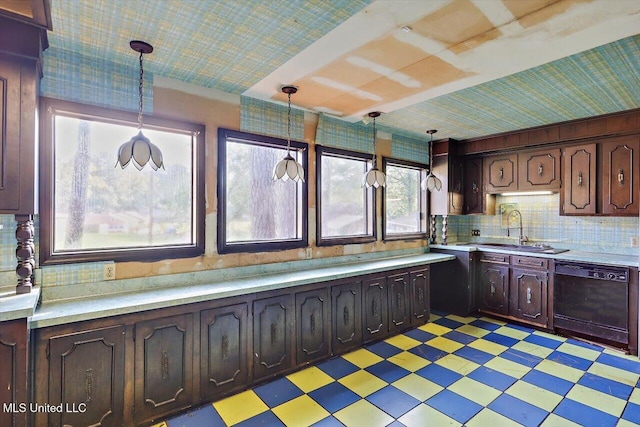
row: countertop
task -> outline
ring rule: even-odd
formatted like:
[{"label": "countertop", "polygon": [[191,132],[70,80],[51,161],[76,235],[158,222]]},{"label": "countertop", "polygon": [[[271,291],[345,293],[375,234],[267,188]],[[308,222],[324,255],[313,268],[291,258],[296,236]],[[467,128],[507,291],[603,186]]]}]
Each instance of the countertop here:
[{"label": "countertop", "polygon": [[33,287],[30,293],[0,297],[0,322],[25,318],[33,317],[40,295],[40,287]]},{"label": "countertop", "polygon": [[45,302],[37,309],[31,320],[31,328],[39,328],[74,322],[107,317],[217,299],[334,280],[344,278],[452,260],[455,256],[444,254],[426,253],[417,255],[388,258],[357,262],[329,267],[309,269],[284,273],[247,277],[207,284],[156,289],[152,291],[115,294],[101,297]]},{"label": "countertop", "polygon": [[549,254],[538,252],[520,251],[516,249],[500,248],[492,248],[484,246],[480,246],[476,243],[456,243],[446,245],[434,244],[430,245],[430,249],[444,249],[454,251],[476,251],[500,253],[507,253],[517,255],[538,257],[566,261],[583,262],[604,265],[634,267],[638,268],[640,263],[638,255],[632,255],[571,250],[555,254]]}]

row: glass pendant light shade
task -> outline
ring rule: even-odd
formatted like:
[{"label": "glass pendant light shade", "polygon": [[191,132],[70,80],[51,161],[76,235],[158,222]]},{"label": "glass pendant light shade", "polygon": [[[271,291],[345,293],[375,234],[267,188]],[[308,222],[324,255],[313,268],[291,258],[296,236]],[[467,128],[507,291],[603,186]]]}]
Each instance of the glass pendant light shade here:
[{"label": "glass pendant light shade", "polygon": [[371,112],[367,115],[373,119],[373,149],[372,166],[366,173],[363,178],[363,187],[369,188],[373,187],[377,189],[377,188],[386,186],[386,175],[381,171],[377,168],[376,141],[376,118],[382,114],[379,112]]},{"label": "glass pendant light shade", "polygon": [[139,170],[143,169],[145,165],[149,163],[152,169],[157,171],[160,168],[164,169],[162,153],[159,148],[150,141],[142,132],[143,91],[143,54],[147,54],[153,52],[153,47],[146,42],[134,40],[130,42],[130,47],[140,54],[139,59],[140,72],[139,77],[139,91],[138,134],[133,137],[127,142],[120,146],[118,153],[118,157],[116,166],[120,165],[123,169],[133,162],[134,166]]},{"label": "glass pendant light shade", "polygon": [[422,190],[431,192],[436,191],[440,191],[442,187],[442,183],[440,179],[435,176],[432,172],[433,166],[433,155],[432,150],[433,138],[433,134],[437,132],[437,130],[429,130],[426,132],[432,136],[429,142],[429,174],[422,180],[421,185]]},{"label": "glass pendant light shade", "polygon": [[287,153],[285,157],[274,166],[272,178],[274,181],[281,180],[284,182],[291,180],[295,182],[304,181],[304,169],[300,163],[296,161],[294,157],[290,155],[291,133],[291,95],[296,93],[298,89],[296,86],[283,86],[281,89],[282,92],[288,95],[288,126]]}]

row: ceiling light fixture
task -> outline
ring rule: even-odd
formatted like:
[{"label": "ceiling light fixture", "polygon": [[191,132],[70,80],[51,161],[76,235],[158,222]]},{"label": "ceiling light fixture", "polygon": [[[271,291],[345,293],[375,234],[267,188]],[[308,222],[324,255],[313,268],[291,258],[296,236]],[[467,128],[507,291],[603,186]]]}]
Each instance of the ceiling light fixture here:
[{"label": "ceiling light fixture", "polygon": [[287,147],[287,153],[284,159],[279,162],[274,166],[272,179],[275,181],[281,179],[284,183],[290,179],[295,182],[301,181],[304,182],[304,169],[301,164],[296,161],[290,154],[291,136],[291,95],[296,93],[298,89],[296,86],[287,85],[281,88],[282,92],[288,95]]},{"label": "ceiling light fixture", "polygon": [[369,188],[372,187],[376,188],[381,187],[385,187],[386,183],[386,177],[384,173],[377,168],[376,141],[376,118],[382,114],[379,112],[371,112],[367,115],[373,119],[373,147],[372,168],[364,175],[363,180],[363,187]]},{"label": "ceiling light fixture", "polygon": [[155,170],[161,167],[164,169],[162,153],[159,148],[155,145],[142,133],[143,89],[143,54],[147,54],[153,52],[153,47],[148,43],[141,41],[134,40],[130,42],[130,46],[134,51],[139,52],[139,66],[140,70],[139,77],[139,99],[138,122],[138,134],[133,137],[127,142],[120,146],[118,153],[118,159],[116,165],[120,165],[124,169],[133,159],[133,164],[138,170],[142,170],[147,163]]},{"label": "ceiling light fixture", "polygon": [[429,174],[423,179],[421,183],[421,187],[424,191],[428,191],[432,192],[435,190],[440,191],[442,187],[442,183],[440,179],[435,176],[432,172],[433,166],[433,134],[438,131],[433,129],[425,132],[430,134],[431,138],[428,145],[429,151]]}]

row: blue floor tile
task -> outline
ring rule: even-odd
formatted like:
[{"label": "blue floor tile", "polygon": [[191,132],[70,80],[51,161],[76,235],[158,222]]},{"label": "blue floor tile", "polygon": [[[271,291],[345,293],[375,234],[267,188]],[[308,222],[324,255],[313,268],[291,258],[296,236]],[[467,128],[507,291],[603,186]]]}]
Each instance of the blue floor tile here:
[{"label": "blue floor tile", "polygon": [[456,355],[479,364],[481,365],[496,357],[493,355],[485,352],[471,347],[464,347],[453,353]]},{"label": "blue floor tile", "polygon": [[533,369],[524,376],[523,375],[522,380],[529,383],[563,396],[574,386],[574,383],[547,373]]},{"label": "blue floor tile", "polygon": [[281,378],[254,388],[254,392],[271,408],[272,408],[304,394],[299,388],[286,378]]},{"label": "blue floor tile", "polygon": [[586,372],[577,383],[585,386],[622,399],[627,400],[633,391],[633,387],[616,381]]},{"label": "blue floor tile", "polygon": [[640,405],[635,404],[631,402],[628,402],[623,413],[621,417],[623,419],[634,423],[640,425]]},{"label": "blue floor tile", "polygon": [[[234,427],[281,427],[279,426],[285,427],[285,424],[271,411],[267,411],[260,414],[250,418],[240,423],[234,424]],[[205,423],[199,426],[205,426],[209,425]]]},{"label": "blue floor tile", "polygon": [[433,323],[446,327],[453,329],[455,329],[465,324],[463,323],[446,318],[443,317],[434,321]]},{"label": "blue floor tile", "polygon": [[484,366],[480,366],[474,371],[467,375],[467,377],[471,378],[501,391],[505,390],[513,384],[516,380],[516,378],[488,368]]},{"label": "blue floor tile", "polygon": [[589,360],[573,355],[559,351],[555,351],[549,355],[547,359],[567,366],[586,371],[590,367],[593,362]]},{"label": "blue floor tile", "polygon": [[523,341],[542,346],[551,349],[555,349],[560,346],[564,342],[544,337],[539,335],[531,334],[523,339]]},{"label": "blue floor tile", "polygon": [[583,426],[593,426],[612,427],[616,425],[618,420],[616,417],[565,397],[554,410],[553,413]]},{"label": "blue floor tile", "polygon": [[567,343],[582,347],[588,349],[600,352],[601,352],[605,349],[603,347],[593,344],[588,343],[578,340],[570,338],[571,339],[567,339]]},{"label": "blue floor tile", "polygon": [[548,416],[548,412],[535,406],[507,394],[502,394],[487,406],[490,409],[512,420],[529,427],[536,427]]},{"label": "blue floor tile", "polygon": [[366,399],[396,419],[400,417],[421,403],[420,401],[398,389],[392,386],[388,386],[367,397]]},{"label": "blue floor tile", "polygon": [[415,372],[417,374],[443,387],[447,387],[455,382],[461,378],[462,378],[462,375],[440,366],[435,364],[431,364]]},{"label": "blue floor tile", "polygon": [[539,364],[543,359],[534,355],[510,348],[499,355],[500,358],[503,358],[532,368]]},{"label": "blue floor tile", "polygon": [[199,427],[203,426],[212,427],[226,427],[225,423],[212,405],[209,404],[198,409],[192,410],[186,413],[171,419],[167,424],[170,427]]},{"label": "blue floor tile", "polygon": [[431,339],[436,337],[436,335],[427,332],[416,328],[404,333],[407,336],[423,343],[430,340]]},{"label": "blue floor tile", "polygon": [[341,357],[337,357],[321,363],[316,366],[330,376],[335,379],[339,379],[345,376],[353,373],[359,370],[359,367],[346,360]]},{"label": "blue floor tile", "polygon": [[491,322],[483,321],[485,320],[476,319],[469,324],[486,330],[493,331],[501,327],[501,326]]},{"label": "blue floor tile", "polygon": [[336,381],[313,391],[308,394],[310,397],[324,408],[331,413],[337,412],[347,406],[360,400],[360,396],[356,394],[343,385]]},{"label": "blue floor tile", "polygon": [[482,337],[485,340],[489,341],[508,347],[512,346],[519,342],[519,340],[500,334],[492,332]]},{"label": "blue floor tile", "polygon": [[625,359],[617,356],[605,353],[602,353],[596,360],[597,362],[618,368],[627,371],[633,372],[640,375],[640,361],[632,360]]},{"label": "blue floor tile", "polygon": [[423,344],[409,350],[409,352],[428,360],[433,362],[449,354],[445,351],[435,348],[425,344]]},{"label": "blue floor tile", "polygon": [[404,424],[396,420],[390,424],[386,426],[388,427],[407,427]]},{"label": "blue floor tile", "polygon": [[387,382],[391,383],[409,374],[411,372],[395,364],[385,360],[380,362],[366,368],[366,371]]},{"label": "blue floor tile", "polygon": [[507,324],[506,327],[529,333],[533,333],[535,330],[529,327],[524,326],[515,324]]},{"label": "blue floor tile", "polygon": [[447,338],[452,340],[466,345],[476,340],[477,338],[473,336],[463,333],[456,331],[452,331],[443,335],[443,337]]},{"label": "blue floor tile", "polygon": [[425,403],[461,423],[465,423],[479,412],[483,407],[476,403],[448,390],[444,390],[427,400]]},{"label": "blue floor tile", "polygon": [[314,424],[312,424],[312,427],[344,427],[344,424],[343,424],[334,417],[333,416],[329,416]]},{"label": "blue floor tile", "polygon": [[381,341],[374,344],[366,346],[365,348],[370,351],[385,359],[393,356],[403,351],[397,347],[387,343],[383,341]]}]

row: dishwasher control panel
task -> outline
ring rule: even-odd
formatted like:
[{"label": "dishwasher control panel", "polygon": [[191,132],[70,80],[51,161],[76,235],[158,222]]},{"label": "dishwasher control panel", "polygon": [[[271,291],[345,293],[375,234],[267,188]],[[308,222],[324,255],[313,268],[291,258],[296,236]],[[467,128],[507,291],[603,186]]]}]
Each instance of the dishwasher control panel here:
[{"label": "dishwasher control panel", "polygon": [[561,275],[611,281],[628,283],[629,279],[629,268],[619,268],[599,265],[572,263],[563,263],[557,262],[555,266],[555,273]]}]

